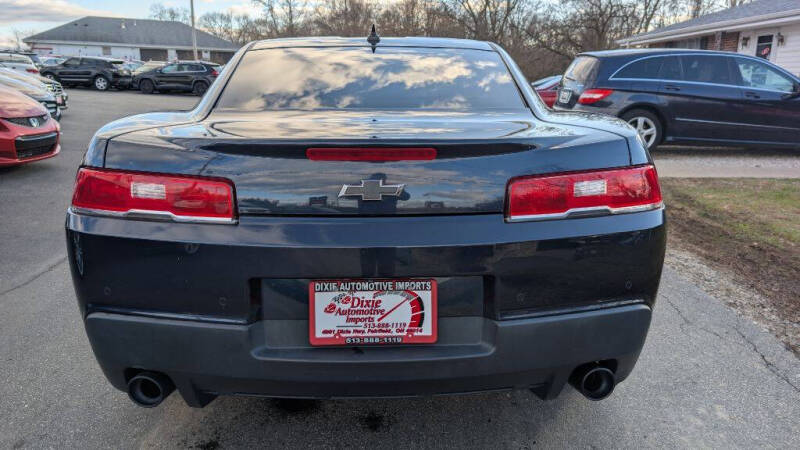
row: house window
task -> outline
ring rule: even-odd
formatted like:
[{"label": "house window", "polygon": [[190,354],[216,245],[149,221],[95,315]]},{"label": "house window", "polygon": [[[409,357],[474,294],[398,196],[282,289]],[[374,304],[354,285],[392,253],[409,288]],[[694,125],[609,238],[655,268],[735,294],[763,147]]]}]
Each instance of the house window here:
[{"label": "house window", "polygon": [[700,38],[700,43],[699,48],[702,49],[709,49],[709,38],[708,36],[704,36]]},{"label": "house window", "polygon": [[102,54],[105,56],[110,56],[111,54],[111,47],[107,46],[103,46],[102,49]]},{"label": "house window", "polygon": [[769,60],[771,55],[773,38],[773,35],[763,35],[758,37],[756,48],[756,56]]}]

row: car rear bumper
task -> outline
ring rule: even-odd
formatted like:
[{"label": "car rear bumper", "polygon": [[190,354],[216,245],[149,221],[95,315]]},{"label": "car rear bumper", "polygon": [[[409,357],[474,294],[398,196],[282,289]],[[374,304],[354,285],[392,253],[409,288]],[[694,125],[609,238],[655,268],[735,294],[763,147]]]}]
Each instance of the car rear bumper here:
[{"label": "car rear bumper", "polygon": [[640,303],[596,310],[542,317],[499,321],[480,317],[459,317],[441,318],[439,324],[443,339],[432,345],[394,347],[316,348],[289,344],[287,336],[307,336],[308,324],[302,320],[261,321],[247,325],[217,324],[97,312],[86,317],[86,330],[96,357],[108,379],[117,389],[124,390],[130,369],[144,369],[168,374],[189,405],[202,406],[216,395],[249,395],[298,398],[387,397],[445,394],[531,387],[541,398],[552,398],[558,395],[573,370],[580,365],[595,361],[611,361],[617,382],[624,380],[633,368],[644,343],[651,317],[650,307]]},{"label": "car rear bumper", "polygon": [[[545,399],[557,396],[573,369],[588,362],[606,361],[621,382],[632,369],[644,342],[659,282],[665,246],[664,210],[547,222],[505,223],[502,215],[337,218],[241,217],[236,226],[138,221],[67,213],[67,242],[71,269],[81,312],[94,353],[110,382],[120,390],[138,369],[167,373],[190,405],[201,406],[216,394],[319,398],[425,395],[529,387]],[[382,347],[311,347],[308,335],[308,280],[340,278],[435,278],[439,286],[437,343],[429,345]]]},{"label": "car rear bumper", "polygon": [[114,77],[111,82],[111,85],[117,88],[124,89],[125,89],[131,86],[132,82],[132,78],[127,76],[123,76],[121,77]]}]

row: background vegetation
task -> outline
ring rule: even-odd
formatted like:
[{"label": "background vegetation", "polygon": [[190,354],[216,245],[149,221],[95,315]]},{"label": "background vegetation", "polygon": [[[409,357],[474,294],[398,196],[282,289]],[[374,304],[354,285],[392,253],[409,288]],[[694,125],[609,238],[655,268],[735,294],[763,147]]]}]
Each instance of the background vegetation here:
[{"label": "background vegetation", "polygon": [[[615,48],[615,40],[631,35],[746,2],[746,0],[400,0],[388,1],[366,0],[252,0],[261,12],[256,16],[227,12],[212,12],[199,17],[198,26],[215,35],[239,44],[259,39],[316,35],[365,36],[371,24],[375,23],[381,36],[431,36],[465,38],[492,41],[502,45],[515,59],[529,78],[534,79],[562,72],[576,54],[582,51]],[[151,10],[151,18],[189,22],[189,12],[184,8],[170,8],[156,3]]]}]

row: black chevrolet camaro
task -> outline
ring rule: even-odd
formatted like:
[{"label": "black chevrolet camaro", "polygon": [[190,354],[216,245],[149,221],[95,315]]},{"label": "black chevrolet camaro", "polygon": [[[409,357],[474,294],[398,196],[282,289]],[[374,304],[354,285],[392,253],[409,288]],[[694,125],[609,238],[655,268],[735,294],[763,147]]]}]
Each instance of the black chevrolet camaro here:
[{"label": "black chevrolet camaro", "polygon": [[110,123],[95,133],[81,166],[65,224],[69,259],[80,309],[93,351],[108,380],[142,406],[156,406],[176,388],[190,406],[203,406],[219,395],[319,398],[402,396],[528,388],[544,399],[556,397],[568,381],[590,399],[604,398],[631,373],[647,335],[666,250],[664,207],[653,162],[633,128],[610,116],[548,111],[507,53],[493,43],[432,38],[369,39],[325,38],[271,40],[252,43],[239,50],[193,111],[141,114]]}]

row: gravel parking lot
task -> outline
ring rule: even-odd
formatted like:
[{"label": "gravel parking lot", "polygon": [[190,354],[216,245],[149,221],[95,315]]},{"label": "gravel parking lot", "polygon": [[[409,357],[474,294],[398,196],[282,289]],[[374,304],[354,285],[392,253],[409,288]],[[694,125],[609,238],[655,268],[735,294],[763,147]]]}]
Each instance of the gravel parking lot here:
[{"label": "gravel parking lot", "polygon": [[[0,448],[78,447],[83,448],[199,448],[263,447],[314,448],[413,446],[427,448],[458,447],[530,448],[535,447],[671,447],[800,448],[800,361],[769,334],[724,305],[719,292],[706,293],[678,266],[666,266],[652,329],[637,368],[609,399],[592,403],[568,387],[557,400],[545,402],[526,391],[425,398],[309,402],[301,404],[249,398],[219,398],[204,409],[191,409],[175,394],[156,409],[141,409],[107,383],[92,356],[77,310],[66,259],[62,225],[77,167],[92,133],[107,121],[143,111],[191,108],[197,97],[72,89],[70,107],[62,121],[63,151],[58,157],[19,168],[0,170],[0,345]],[[698,169],[688,158],[740,171],[741,166],[721,164],[705,151],[668,150],[657,156],[662,175],[669,176],[671,164]],[[800,154],[773,152],[755,157],[743,151],[732,158],[751,166],[753,160],[781,160],[773,169],[800,172]]]}]

